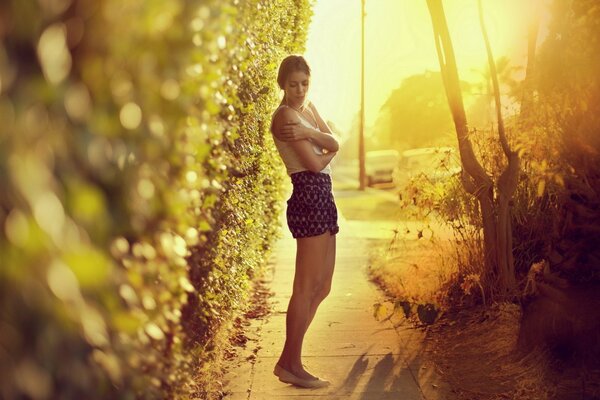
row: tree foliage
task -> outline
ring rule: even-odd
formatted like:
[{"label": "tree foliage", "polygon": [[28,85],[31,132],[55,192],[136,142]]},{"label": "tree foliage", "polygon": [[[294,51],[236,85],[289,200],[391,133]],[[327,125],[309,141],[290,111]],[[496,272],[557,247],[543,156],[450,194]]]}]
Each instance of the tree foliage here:
[{"label": "tree foliage", "polygon": [[[552,7],[552,20],[547,37],[536,51],[530,51],[534,56],[527,84],[520,83],[511,94],[514,101],[528,101],[519,114],[506,119],[507,137],[519,156],[522,168],[512,203],[510,216],[513,233],[515,268],[519,288],[523,290],[529,269],[544,260],[548,263],[550,272],[557,274],[573,282],[598,282],[600,261],[598,237],[600,193],[600,163],[599,106],[600,84],[596,72],[600,64],[599,16],[600,7],[592,2],[555,0]],[[483,255],[480,216],[480,211],[469,195],[465,193],[457,179],[453,179],[436,188],[421,187],[414,201],[418,206],[433,208],[454,228],[457,237],[458,255],[461,271],[456,283],[473,273],[479,273]],[[495,132],[486,130],[470,130],[475,154],[492,179],[497,180],[506,164],[499,144],[494,140]],[[531,90],[528,96],[523,90]]]},{"label": "tree foliage", "polygon": [[452,119],[449,113],[447,102],[440,90],[443,86],[440,73],[428,71],[422,74],[414,75],[403,80],[400,86],[392,92],[382,107],[382,113],[386,116],[387,122],[379,136],[386,138],[385,142],[395,148],[403,148],[428,147],[440,143],[449,142],[447,135],[453,128]]},{"label": "tree foliage", "polygon": [[534,89],[532,110],[523,117],[524,134],[518,138],[527,163],[526,167],[530,177],[528,189],[523,188],[521,193],[529,193],[528,202],[530,213],[520,213],[517,217],[521,219],[520,230],[525,237],[530,238],[539,250],[538,257],[549,261],[551,269],[574,281],[600,281],[599,229],[600,221],[600,81],[597,72],[600,67],[600,6],[596,2],[583,0],[554,0],[552,7],[552,19],[547,38],[539,49],[532,84]]}]

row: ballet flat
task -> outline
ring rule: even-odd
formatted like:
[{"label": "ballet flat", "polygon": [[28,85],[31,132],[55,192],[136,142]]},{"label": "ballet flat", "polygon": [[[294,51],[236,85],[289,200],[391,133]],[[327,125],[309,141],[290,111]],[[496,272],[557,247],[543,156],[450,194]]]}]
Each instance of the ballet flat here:
[{"label": "ballet flat", "polygon": [[[273,371],[273,373],[277,376],[279,376],[280,372],[283,368],[277,363]],[[306,365],[304,364],[301,365],[304,367],[306,367]]]},{"label": "ballet flat", "polygon": [[312,380],[308,380],[300,378],[285,369],[278,364],[274,367],[274,374],[279,377],[280,382],[289,383],[298,386],[309,388],[318,388],[327,386],[331,383],[328,381],[319,379],[319,378]]}]

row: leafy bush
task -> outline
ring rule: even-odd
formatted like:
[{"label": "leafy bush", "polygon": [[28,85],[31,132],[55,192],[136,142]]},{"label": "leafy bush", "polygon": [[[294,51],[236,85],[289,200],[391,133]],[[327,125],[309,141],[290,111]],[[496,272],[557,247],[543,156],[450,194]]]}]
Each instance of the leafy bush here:
[{"label": "leafy bush", "polygon": [[202,395],[214,346],[210,340],[226,320],[244,307],[248,283],[260,267],[276,235],[281,196],[282,170],[271,142],[265,139],[270,113],[276,103],[275,79],[277,63],[285,54],[302,50],[310,14],[309,0],[286,1],[155,1],[129,0],[39,2],[15,0],[0,5],[0,114],[3,122],[0,131],[0,311],[0,390],[3,398],[188,398]]},{"label": "leafy bush", "polygon": [[[598,227],[600,223],[600,175],[600,142],[598,132],[600,125],[600,82],[596,72],[600,63],[599,19],[600,7],[592,2],[556,0],[553,6],[553,19],[546,41],[540,45],[533,80],[535,107],[526,113],[506,119],[507,135],[521,158],[521,174],[516,192],[512,200],[512,226],[516,274],[523,288],[526,275],[533,263],[546,259],[554,271],[574,282],[600,281],[600,239]],[[460,272],[449,285],[448,294],[456,299],[455,304],[461,301],[465,294],[473,294],[476,301],[481,301],[486,293],[493,292],[494,288],[480,279],[483,265],[482,237],[478,206],[472,197],[463,190],[459,177],[433,185],[423,179],[411,182],[407,204],[416,207],[420,216],[428,215],[432,212],[454,228],[458,263]],[[504,159],[493,132],[473,129],[472,133],[476,154],[495,182],[504,167]],[[480,290],[472,283],[483,284],[485,291]]]},{"label": "leafy bush", "polygon": [[537,218],[525,225],[526,234],[537,238],[541,258],[548,260],[553,271],[574,282],[600,282],[600,194],[600,134],[600,82],[597,71],[600,66],[600,6],[594,2],[580,0],[571,2],[556,0],[553,4],[553,16],[548,37],[540,49],[536,67],[538,71],[534,80],[538,100],[535,110],[525,121],[529,133],[538,136],[527,149],[532,155],[531,168],[533,179],[531,191],[535,191],[540,211],[531,213]]}]

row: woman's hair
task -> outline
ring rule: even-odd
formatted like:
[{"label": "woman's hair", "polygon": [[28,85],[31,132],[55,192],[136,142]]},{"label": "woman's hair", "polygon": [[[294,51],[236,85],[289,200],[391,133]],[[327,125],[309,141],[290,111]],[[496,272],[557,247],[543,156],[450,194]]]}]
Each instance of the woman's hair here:
[{"label": "woman's hair", "polygon": [[277,78],[277,82],[280,88],[283,89],[287,79],[290,74],[294,72],[299,71],[305,72],[310,77],[310,68],[307,62],[302,56],[298,55],[290,55],[285,58],[281,63],[279,69]]}]

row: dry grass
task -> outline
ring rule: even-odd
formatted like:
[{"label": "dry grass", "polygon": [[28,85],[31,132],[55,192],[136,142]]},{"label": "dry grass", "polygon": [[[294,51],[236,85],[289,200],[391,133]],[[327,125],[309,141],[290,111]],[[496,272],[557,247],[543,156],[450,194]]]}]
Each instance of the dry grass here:
[{"label": "dry grass", "polygon": [[[542,400],[600,399],[600,370],[580,370],[577,366],[559,365],[544,351],[534,350],[527,354],[517,352],[517,340],[520,328],[521,308],[518,304],[494,303],[486,307],[473,305],[478,299],[477,287],[473,287],[472,295],[465,294],[459,283],[458,265],[476,257],[479,248],[468,248],[468,241],[459,244],[450,240],[436,239],[430,240],[427,235],[420,239],[412,232],[372,251],[370,267],[371,277],[391,298],[419,303],[433,303],[439,306],[453,302],[453,308],[441,307],[446,311],[437,322],[427,328],[425,355],[435,366],[442,378],[451,388],[454,400],[497,400],[501,399]],[[478,273],[474,266],[467,273]]]},{"label": "dry grass", "polygon": [[[512,304],[496,304],[489,307],[472,307],[457,314],[451,310],[433,325],[428,327],[426,353],[444,380],[450,385],[458,400],[535,399],[552,399],[552,389],[546,382],[548,364],[545,353],[535,351],[526,356],[518,354],[516,347],[521,315],[520,306]],[[465,249],[465,241],[460,246],[453,240],[440,237],[432,239],[426,235],[420,239],[413,235],[405,235],[397,238],[388,247],[379,249],[372,254],[370,272],[373,279],[393,298],[418,303],[433,303],[445,310],[452,301],[455,309],[457,297],[462,297],[461,304],[470,304],[463,298],[478,297],[478,287],[472,287],[474,297],[464,293],[460,287],[458,265],[477,255],[477,249]],[[458,290],[462,293],[451,293]],[[470,273],[478,272],[470,269]]]},{"label": "dry grass", "polygon": [[[408,234],[404,228],[399,228],[398,236],[384,248],[374,250],[371,255],[369,271],[372,279],[380,284],[388,294],[395,298],[421,304],[430,303],[441,307],[446,301],[443,294],[444,289],[457,273],[456,265],[451,244],[447,239],[431,237],[431,232],[423,227],[422,230],[413,228]],[[424,235],[419,239],[419,231]]]},{"label": "dry grass", "polygon": [[441,375],[451,386],[458,400],[474,399],[481,400],[512,399],[534,400],[554,398],[553,387],[548,384],[547,377],[549,366],[548,357],[543,351],[535,350],[524,356],[516,350],[521,312],[519,305],[504,303],[497,303],[486,309],[481,308],[463,312],[440,321],[429,330],[427,356],[431,357]]}]

